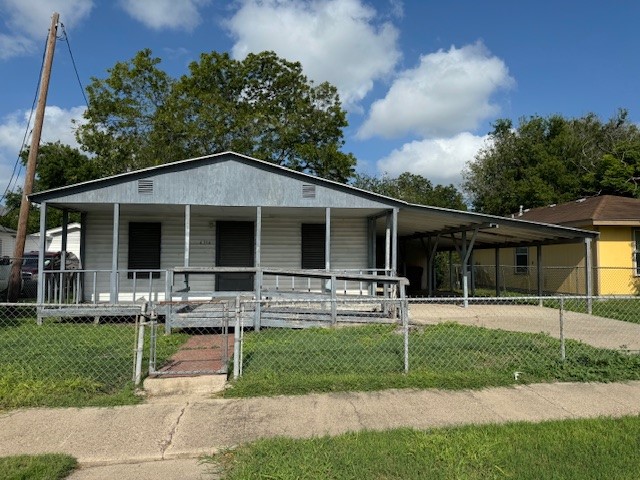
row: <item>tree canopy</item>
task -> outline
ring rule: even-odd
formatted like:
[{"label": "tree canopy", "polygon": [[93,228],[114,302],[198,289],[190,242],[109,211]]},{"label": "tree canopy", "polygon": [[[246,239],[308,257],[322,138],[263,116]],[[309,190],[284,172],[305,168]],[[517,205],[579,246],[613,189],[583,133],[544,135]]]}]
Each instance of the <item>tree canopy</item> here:
[{"label": "tree canopy", "polygon": [[606,194],[640,197],[640,129],[630,122],[626,110],[621,110],[610,120],[603,122],[593,113],[580,118],[568,118],[558,115],[546,117],[535,116],[520,119],[517,129],[508,118],[495,121],[488,146],[480,151],[474,160],[468,163],[463,173],[464,181],[463,186],[475,210],[485,213],[504,215],[516,212],[520,205],[530,208],[568,201],[587,196]]},{"label": "tree canopy", "polygon": [[419,175],[406,172],[396,177],[391,177],[385,174],[379,177],[362,174],[357,174],[353,182],[353,186],[412,203],[463,210],[467,210],[462,195],[454,185],[438,185],[434,187],[430,180]]},{"label": "tree canopy", "polygon": [[87,89],[90,105],[85,115],[86,122],[78,128],[78,139],[83,148],[95,156],[95,162],[104,175],[113,174],[182,159],[201,156],[231,150],[316,175],[343,182],[352,176],[356,160],[353,155],[340,151],[344,144],[343,130],[348,124],[336,88],[325,82],[315,86],[304,74],[299,62],[289,62],[270,52],[249,55],[243,60],[235,60],[225,53],[212,52],[202,54],[199,61],[190,63],[189,73],[176,80],[160,69],[160,61],[148,49],[140,52],[130,61],[117,63],[104,79],[93,78]]},{"label": "tree canopy", "polygon": [[[36,192],[60,187],[93,179],[99,176],[94,163],[85,155],[76,148],[57,142],[44,143],[39,149],[33,192]],[[16,192],[8,192],[5,199],[6,214],[0,217],[0,225],[13,229],[17,228],[22,193],[21,189]],[[27,230],[30,234],[39,230],[39,208],[31,206],[27,223]],[[50,209],[47,215],[47,229],[61,225],[62,214],[58,210]],[[26,165],[29,152],[28,148],[21,153],[21,162]],[[76,221],[77,217],[73,217],[71,221]]]}]

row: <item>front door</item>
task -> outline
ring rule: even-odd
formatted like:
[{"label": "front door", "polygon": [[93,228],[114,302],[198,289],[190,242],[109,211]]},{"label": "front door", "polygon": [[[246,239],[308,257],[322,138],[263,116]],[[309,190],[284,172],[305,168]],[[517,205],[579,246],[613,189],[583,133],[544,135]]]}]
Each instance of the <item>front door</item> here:
[{"label": "front door", "polygon": [[[254,223],[242,221],[218,221],[216,225],[216,266],[223,267],[253,267],[255,247]],[[218,273],[216,277],[216,291],[254,291],[254,273]]]}]

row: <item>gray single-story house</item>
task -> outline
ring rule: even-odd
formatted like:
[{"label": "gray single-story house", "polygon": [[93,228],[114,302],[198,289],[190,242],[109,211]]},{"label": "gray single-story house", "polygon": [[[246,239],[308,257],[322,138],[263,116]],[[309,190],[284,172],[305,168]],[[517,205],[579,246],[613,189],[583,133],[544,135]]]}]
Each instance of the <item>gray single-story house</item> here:
[{"label": "gray single-story house", "polygon": [[[153,167],[34,194],[29,199],[41,206],[41,239],[45,238],[45,220],[48,207],[81,214],[80,243],[81,275],[76,274],[74,293],[51,297],[45,278],[40,278],[38,303],[67,302],[92,305],[133,303],[141,299],[166,303],[178,297],[207,298],[215,294],[244,292],[262,298],[276,292],[322,293],[331,289],[345,295],[380,295],[376,279],[385,279],[384,294],[393,295],[401,285],[400,278],[410,270],[423,272],[411,279],[413,289],[430,289],[435,251],[457,250],[465,263],[475,248],[496,249],[521,245],[532,246],[555,243],[584,243],[587,250],[595,232],[428,206],[415,205],[232,152],[226,152]],[[67,235],[63,227],[61,245],[64,250]],[[40,242],[40,251],[45,252],[45,241]]]}]

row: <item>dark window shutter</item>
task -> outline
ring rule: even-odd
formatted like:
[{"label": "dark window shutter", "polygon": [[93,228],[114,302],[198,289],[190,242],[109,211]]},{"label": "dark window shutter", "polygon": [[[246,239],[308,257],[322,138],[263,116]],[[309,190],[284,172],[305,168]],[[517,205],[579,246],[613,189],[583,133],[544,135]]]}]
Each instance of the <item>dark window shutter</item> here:
[{"label": "dark window shutter", "polygon": [[325,224],[302,224],[301,232],[302,234],[302,259],[301,263],[303,269],[323,269],[326,267],[325,260]]},{"label": "dark window shutter", "polygon": [[[131,222],[129,225],[129,238],[128,269],[133,270],[153,270],[160,269],[161,251],[161,223]],[[149,273],[136,272],[136,278],[149,278]],[[152,272],[153,278],[160,278],[160,272]],[[128,278],[133,278],[133,273],[129,271]]]}]

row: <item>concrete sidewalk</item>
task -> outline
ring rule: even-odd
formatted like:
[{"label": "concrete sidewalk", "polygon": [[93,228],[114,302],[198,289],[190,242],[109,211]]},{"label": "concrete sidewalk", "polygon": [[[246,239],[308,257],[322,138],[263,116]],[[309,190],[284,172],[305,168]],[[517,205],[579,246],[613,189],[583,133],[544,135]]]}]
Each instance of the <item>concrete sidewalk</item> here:
[{"label": "concrete sidewalk", "polygon": [[608,384],[560,383],[526,385],[473,391],[415,390],[396,390],[237,399],[211,399],[178,395],[153,398],[143,405],[102,408],[30,409],[0,413],[0,456],[49,452],[65,452],[77,458],[82,467],[70,479],[110,478],[158,478],[158,471],[164,479],[214,478],[203,474],[205,468],[196,461],[199,456],[258,439],[277,436],[300,438],[338,434],[366,429],[381,430],[402,427],[427,428],[466,424],[479,424],[609,416],[640,415],[640,381]]}]

